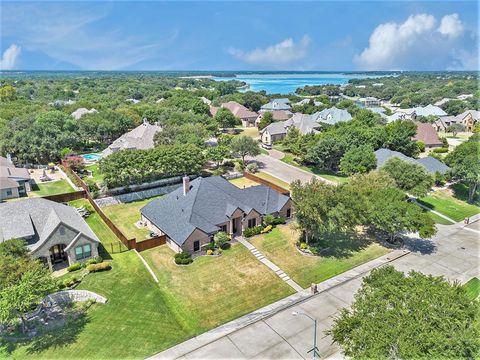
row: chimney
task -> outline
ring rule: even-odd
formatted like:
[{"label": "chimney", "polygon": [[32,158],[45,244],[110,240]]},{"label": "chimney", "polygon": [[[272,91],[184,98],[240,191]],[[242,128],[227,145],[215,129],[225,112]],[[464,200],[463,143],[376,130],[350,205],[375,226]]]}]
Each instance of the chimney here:
[{"label": "chimney", "polygon": [[189,177],[186,175],[182,178],[183,182],[183,195],[185,196],[188,192],[190,190],[190,186]]}]

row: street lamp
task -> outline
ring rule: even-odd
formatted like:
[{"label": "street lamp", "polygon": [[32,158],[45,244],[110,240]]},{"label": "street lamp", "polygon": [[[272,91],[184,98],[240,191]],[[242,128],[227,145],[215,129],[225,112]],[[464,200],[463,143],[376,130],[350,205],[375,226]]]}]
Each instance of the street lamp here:
[{"label": "street lamp", "polygon": [[319,358],[320,356],[316,343],[317,331],[317,320],[311,316],[306,313],[295,311],[293,311],[292,314],[294,316],[300,316],[302,315],[307,317],[313,321],[314,323],[314,331],[313,348],[306,353],[314,352],[313,353],[313,359],[316,359],[318,355]]}]

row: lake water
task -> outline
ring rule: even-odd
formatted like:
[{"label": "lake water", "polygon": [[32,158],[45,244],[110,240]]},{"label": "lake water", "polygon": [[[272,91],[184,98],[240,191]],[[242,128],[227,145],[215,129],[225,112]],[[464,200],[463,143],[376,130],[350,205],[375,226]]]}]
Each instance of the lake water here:
[{"label": "lake water", "polygon": [[350,79],[378,78],[383,75],[356,74],[342,73],[319,73],[317,74],[239,74],[235,77],[214,77],[214,80],[220,81],[237,80],[243,81],[250,85],[248,89],[242,89],[242,91],[249,91],[247,90],[258,91],[264,90],[269,94],[287,94],[294,93],[297,88],[306,86],[307,85],[324,85],[329,84],[340,85],[347,84]]}]

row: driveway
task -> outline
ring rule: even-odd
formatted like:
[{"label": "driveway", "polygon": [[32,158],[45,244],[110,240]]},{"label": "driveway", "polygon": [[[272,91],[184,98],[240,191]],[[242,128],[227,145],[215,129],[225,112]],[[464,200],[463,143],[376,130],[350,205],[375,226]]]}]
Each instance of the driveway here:
[{"label": "driveway", "polygon": [[330,183],[334,184],[334,183],[323,178],[301,169],[283,162],[282,161],[271,156],[261,154],[253,158],[247,158],[247,160],[251,162],[254,161],[259,165],[260,170],[288,183],[290,183],[295,180],[299,180],[303,183],[309,182],[314,177],[320,180]]},{"label": "driveway", "polygon": [[[364,273],[358,277],[342,283],[337,286],[247,326],[216,339],[206,345],[195,347],[187,351],[171,352],[174,348],[158,354],[153,358],[212,359],[225,359],[229,358],[242,359],[258,358],[269,359],[310,359],[312,354],[306,352],[312,348],[313,332],[312,321],[304,316],[292,316],[294,311],[307,313],[318,321],[317,344],[321,357],[343,358],[339,348],[325,332],[331,327],[334,317],[338,315],[339,309],[349,306],[353,300],[355,293],[361,285],[362,279],[368,273]],[[430,241],[413,240],[408,244],[414,251],[391,262],[400,271],[415,270],[434,275],[443,275],[450,280],[457,280],[463,283],[475,276],[480,276],[479,263],[480,258],[479,235],[476,231],[463,229],[460,224],[446,226],[439,225],[438,235]],[[471,223],[470,229],[478,226]],[[180,344],[177,349],[182,349]]]}]

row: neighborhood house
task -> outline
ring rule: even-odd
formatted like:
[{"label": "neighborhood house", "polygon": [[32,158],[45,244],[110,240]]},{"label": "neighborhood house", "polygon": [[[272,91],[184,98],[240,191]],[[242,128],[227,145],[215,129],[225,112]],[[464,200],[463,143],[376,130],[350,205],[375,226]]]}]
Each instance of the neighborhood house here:
[{"label": "neighborhood house", "polygon": [[315,119],[316,119],[314,115],[310,115],[298,113],[295,113],[292,118],[285,121],[279,122],[274,122],[270,124],[261,131],[261,139],[263,144],[270,145],[274,142],[283,139],[286,135],[289,129],[293,127],[298,129],[301,134],[303,135],[311,133],[315,133],[320,130],[321,126]]},{"label": "neighborhood house", "polygon": [[[250,127],[255,126],[255,121],[259,115],[257,113],[250,110],[244,106],[234,101],[229,101],[229,102],[221,104],[221,107],[230,110],[234,116],[240,119],[243,127]],[[213,117],[218,112],[218,107],[210,106],[210,112]]]},{"label": "neighborhood house", "polygon": [[412,140],[416,141],[420,141],[424,143],[426,149],[438,148],[443,146],[443,142],[439,138],[434,128],[431,124],[427,123],[417,123],[417,131],[415,135]]},{"label": "neighborhood house", "polygon": [[31,191],[31,185],[32,180],[29,173],[27,169],[23,168],[18,168],[14,166],[10,158],[0,157],[0,201],[12,198],[17,198]]},{"label": "neighborhood house", "polygon": [[0,204],[0,242],[12,239],[23,239],[27,242],[27,246],[33,256],[47,263],[51,270],[56,263],[62,263],[70,265],[76,262],[83,262],[98,255],[99,240],[84,220],[73,207],[41,198],[34,198],[24,200]]},{"label": "neighborhood house", "polygon": [[291,198],[263,185],[240,189],[223,178],[215,176],[206,178],[199,177],[190,182],[188,177],[183,177],[183,186],[163,197],[152,201],[140,209],[142,221],[149,229],[161,235],[167,235],[167,244],[176,252],[186,251],[192,253],[200,251],[202,247],[213,241],[213,235],[219,231],[223,231],[233,237],[240,235],[244,229],[261,225],[263,216],[268,214],[290,218],[292,209]]},{"label": "neighborhood house", "polygon": [[443,174],[447,173],[450,169],[449,167],[440,161],[430,156],[418,159],[411,158],[399,152],[386,149],[382,148],[375,151],[375,153],[377,164],[377,169],[381,168],[388,160],[394,157],[400,158],[402,160],[407,161],[414,162],[424,167],[426,171],[432,174],[438,173]]}]

